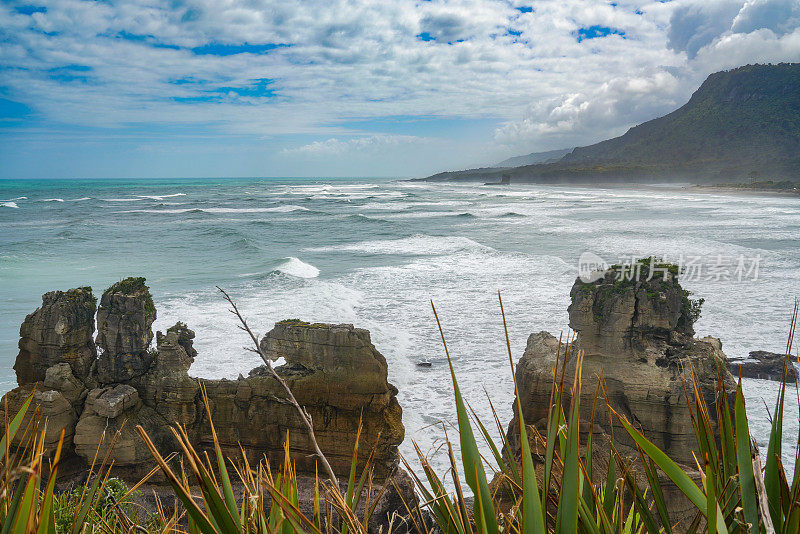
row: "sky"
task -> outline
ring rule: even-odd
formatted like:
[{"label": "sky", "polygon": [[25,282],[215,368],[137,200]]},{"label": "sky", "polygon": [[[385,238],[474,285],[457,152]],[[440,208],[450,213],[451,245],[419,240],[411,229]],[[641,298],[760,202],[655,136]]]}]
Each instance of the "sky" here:
[{"label": "sky", "polygon": [[631,126],[666,113],[684,104],[709,73],[751,63],[800,62],[800,0],[681,0],[646,2],[574,0],[53,0],[30,1],[0,0],[0,178],[75,178],[309,176],[422,176],[441,171],[489,165],[510,156],[590,144],[623,133]]}]

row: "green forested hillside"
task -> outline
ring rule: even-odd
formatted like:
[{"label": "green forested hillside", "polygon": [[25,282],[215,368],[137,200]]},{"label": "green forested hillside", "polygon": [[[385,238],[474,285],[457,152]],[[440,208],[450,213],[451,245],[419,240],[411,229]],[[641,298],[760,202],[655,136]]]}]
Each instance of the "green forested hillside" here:
[{"label": "green forested hillside", "polygon": [[[800,179],[800,63],[784,63],[775,65],[751,65],[711,74],[683,107],[667,115],[633,127],[624,135],[589,146],[576,148],[556,163],[532,165],[503,170],[514,181],[599,181],[610,180],[633,181],[668,181],[729,182],[741,179]],[[491,179],[483,169],[436,175],[431,179]]]}]

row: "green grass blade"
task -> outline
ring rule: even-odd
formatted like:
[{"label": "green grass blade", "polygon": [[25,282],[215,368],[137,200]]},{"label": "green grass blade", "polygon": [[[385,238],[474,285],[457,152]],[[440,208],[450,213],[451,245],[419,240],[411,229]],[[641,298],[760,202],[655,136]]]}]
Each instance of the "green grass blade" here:
[{"label": "green grass blade", "polygon": [[0,453],[5,455],[7,451],[7,447],[13,440],[21,424],[33,398],[33,391],[26,399],[8,426],[7,430],[0,440]]},{"label": "green grass blade", "polygon": [[708,456],[705,457],[705,469],[706,473],[705,484],[707,505],[706,509],[707,525],[708,532],[715,532],[717,529],[717,520],[716,481],[714,475],[714,468],[709,461]]},{"label": "green grass blade", "polygon": [[575,504],[576,512],[576,530],[572,531],[573,533],[578,532],[577,527],[577,522],[579,516],[580,518],[583,531],[589,534],[603,534],[597,525],[589,507],[580,494],[579,494]]},{"label": "green grass blade", "polygon": [[23,496],[26,492],[24,491],[28,484],[28,474],[24,474],[18,482],[12,498],[7,510],[0,532],[2,534],[9,534],[14,526],[19,515],[19,511]]},{"label": "green grass blade", "polygon": [[752,464],[752,453],[750,445],[750,434],[743,393],[740,381],[737,387],[734,410],[736,430],[735,434],[736,442],[736,450],[739,486],[742,507],[745,521],[751,525],[749,530],[753,534],[758,534],[759,530],[758,508]]},{"label": "green grass blade", "polygon": [[612,451],[610,451],[605,484],[603,488],[602,504],[606,515],[612,518],[614,504],[616,500],[616,494],[617,490],[616,481],[616,462]]},{"label": "green grass blade", "polygon": [[[223,489],[224,499],[227,506],[232,517],[239,517],[239,510],[234,496],[231,481],[226,466],[226,460],[218,443],[215,443],[215,449],[218,467],[221,483]],[[240,528],[244,525],[239,524]]]},{"label": "green grass blade", "polygon": [[770,514],[773,524],[777,526],[783,524],[783,518],[781,500],[781,491],[780,478],[778,466],[778,459],[782,453],[782,430],[783,410],[786,384],[784,379],[781,385],[773,418],[765,464],[764,481]]},{"label": "green grass blade", "polygon": [[469,406],[470,412],[472,413],[473,419],[477,424],[486,443],[489,447],[493,455],[498,467],[501,471],[505,471],[506,465],[501,453],[485,426],[472,408],[473,407]]},{"label": "green grass blade", "polygon": [[672,534],[671,524],[667,507],[660,481],[659,480],[655,465],[652,460],[646,458],[640,448],[639,450],[641,461],[644,468],[650,490],[665,534]]},{"label": "green grass blade", "polygon": [[[462,398],[451,359],[447,350],[445,339],[435,308],[432,301],[431,303],[441,334],[450,370],[456,404],[464,477],[476,497],[474,508],[476,522],[483,524],[481,528],[485,528],[487,534],[498,534],[498,525],[484,468],[463,398]],[[483,509],[479,510],[477,506],[478,498],[478,492],[483,503]]]},{"label": "green grass blade", "polygon": [[53,511],[53,505],[55,486],[64,439],[65,431],[62,429],[57,447],[53,457],[52,467],[44,493],[39,515],[39,523],[38,534],[55,534],[55,519]]},{"label": "green grass blade", "polygon": [[563,458],[564,464],[558,507],[559,512],[556,530],[562,534],[573,534],[577,531],[579,511],[579,500],[583,500],[581,494],[581,484],[582,474],[580,466],[579,426],[580,414],[581,354],[578,352],[578,361],[576,366],[572,396],[572,410],[569,418]]},{"label": "green grass blade", "polygon": [[540,498],[538,484],[534,467],[524,419],[518,393],[517,395],[517,405],[520,434],[523,490],[521,512],[522,510],[521,534],[546,534],[544,512]]},{"label": "green grass blade", "polygon": [[35,509],[38,504],[38,498],[39,477],[35,474],[28,479],[25,487],[24,492],[15,518],[11,518],[13,522],[12,531],[15,534],[28,534],[28,523],[35,513]]},{"label": "green grass blade", "polygon": [[[624,417],[618,416],[619,420],[625,429],[647,456],[652,459],[655,463],[692,502],[695,506],[705,514],[708,506],[706,497],[700,489],[683,470],[662,451],[635,429]],[[717,532],[723,534],[727,532],[721,511],[717,508]]]},{"label": "green grass blade", "polygon": [[681,468],[657,447],[640,433],[623,417],[619,416],[618,418],[624,428],[646,455],[653,460],[656,464],[676,485],[698,509],[705,510],[707,505],[705,496],[702,491]]},{"label": "green grass blade", "polygon": [[91,509],[95,506],[96,497],[105,487],[105,478],[98,473],[88,492],[84,492],[83,500],[80,504],[80,508],[73,522],[71,530],[71,534],[79,534],[83,528],[85,522]]},{"label": "green grass blade", "polygon": [[630,472],[627,469],[623,472],[625,483],[633,497],[633,505],[638,511],[639,515],[642,519],[646,530],[649,534],[660,534],[661,532],[657,525],[646,500]]}]

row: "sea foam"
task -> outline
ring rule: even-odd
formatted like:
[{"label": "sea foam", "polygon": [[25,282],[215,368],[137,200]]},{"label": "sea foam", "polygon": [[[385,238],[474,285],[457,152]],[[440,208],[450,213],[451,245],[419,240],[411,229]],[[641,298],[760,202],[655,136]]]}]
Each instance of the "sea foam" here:
[{"label": "sea foam", "polygon": [[394,254],[418,256],[449,254],[465,251],[490,251],[494,249],[466,237],[460,236],[434,236],[418,234],[409,237],[391,240],[377,240],[333,246],[311,248],[307,248],[308,251],[321,252],[342,251],[369,254]]},{"label": "sea foam", "polygon": [[304,262],[295,257],[287,257],[276,267],[275,271],[300,278],[315,278],[319,275],[320,270],[314,266]]}]

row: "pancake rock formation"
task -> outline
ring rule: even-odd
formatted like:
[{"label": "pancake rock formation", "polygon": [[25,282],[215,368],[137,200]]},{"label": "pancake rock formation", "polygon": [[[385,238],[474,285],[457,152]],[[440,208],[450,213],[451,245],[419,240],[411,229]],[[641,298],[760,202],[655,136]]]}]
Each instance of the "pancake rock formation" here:
[{"label": "pancake rock formation", "polygon": [[[47,422],[46,446],[52,450],[65,429],[64,464],[72,462],[76,473],[93,460],[97,450],[107,452],[115,432],[120,432],[110,453],[118,476],[140,477],[155,465],[135,426],[142,425],[164,456],[177,450],[169,426],[181,424],[198,450],[213,448],[211,429],[201,395],[201,386],[205,387],[214,424],[224,451],[234,459],[244,452],[252,462],[265,458],[282,462],[286,437],[299,474],[315,475],[315,457],[306,430],[278,381],[262,365],[237,380],[212,380],[191,378],[188,373],[197,353],[192,344],[195,334],[183,322],[154,335],[151,326],[157,315],[145,278],[128,278],[113,285],[102,295],[97,313],[97,337],[94,341],[96,300],[89,287],[44,294],[42,306],[26,318],[20,330],[19,353],[15,365],[19,386],[4,396],[0,411],[7,409],[10,420],[33,390],[34,396],[28,419],[37,411]],[[278,323],[259,343],[272,360],[283,359],[286,363],[275,370],[288,383],[300,404],[311,414],[318,443],[336,472],[347,479],[359,424],[362,428],[360,451],[362,463],[374,446],[374,470],[378,481],[397,476],[399,458],[397,448],[404,438],[402,412],[396,397],[398,390],[387,381],[387,361],[371,343],[369,331],[348,325],[312,324],[294,320]],[[407,480],[397,484],[414,494]],[[383,500],[392,501],[393,485]],[[149,346],[155,336],[156,348]]]},{"label": "pancake rock formation", "polygon": [[[582,444],[586,443],[598,379],[603,376],[611,408],[630,421],[676,462],[691,470],[696,466],[691,452],[696,449],[694,433],[684,393],[682,379],[691,384],[690,367],[693,368],[711,412],[715,414],[715,385],[719,368],[730,392],[734,390],[733,378],[725,367],[726,358],[719,340],[714,338],[694,339],[693,324],[698,315],[701,302],[693,301],[677,281],[678,267],[644,260],[639,276],[631,279],[620,278],[616,270],[608,270],[596,281],[585,283],[579,279],[572,286],[569,324],[575,335],[566,365],[565,384],[572,384],[578,352],[583,351],[581,402]],[[526,349],[516,369],[516,377],[526,425],[536,427],[544,436],[557,357],[560,353],[559,371],[566,351],[557,338],[546,332],[530,334]],[[593,448],[601,463],[608,460],[608,438],[613,434],[615,445],[620,452],[634,457],[633,442],[618,422],[610,418],[601,396],[594,418]],[[513,454],[519,455],[519,423],[515,412],[507,433]],[[683,506],[675,496],[671,510],[678,520],[690,506]],[[570,387],[565,387],[565,410],[569,408]]]}]

